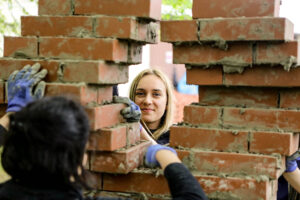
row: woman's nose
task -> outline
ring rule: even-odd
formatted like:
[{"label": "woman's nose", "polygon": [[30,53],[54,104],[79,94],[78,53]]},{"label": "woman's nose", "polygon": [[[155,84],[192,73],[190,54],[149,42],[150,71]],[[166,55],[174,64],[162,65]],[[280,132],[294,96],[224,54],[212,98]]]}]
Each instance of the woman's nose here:
[{"label": "woman's nose", "polygon": [[145,99],[144,100],[144,104],[151,104],[152,100],[151,96],[150,95],[146,95]]}]

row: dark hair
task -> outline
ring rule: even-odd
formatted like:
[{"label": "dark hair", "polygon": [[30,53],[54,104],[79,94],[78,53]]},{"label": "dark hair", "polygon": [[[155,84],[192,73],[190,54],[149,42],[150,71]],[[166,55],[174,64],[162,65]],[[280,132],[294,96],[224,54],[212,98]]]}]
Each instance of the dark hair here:
[{"label": "dark hair", "polygon": [[29,104],[20,111],[14,114],[10,115],[9,131],[5,139],[2,157],[2,165],[5,170],[13,179],[22,181],[23,180],[28,182],[28,180],[45,182],[49,181],[53,181],[64,184],[70,184],[70,177],[73,176],[76,183],[82,183],[81,178],[78,173],[78,167],[82,169],[82,162],[89,133],[89,125],[87,116],[82,106],[70,99],[63,97],[52,97],[42,99]]}]

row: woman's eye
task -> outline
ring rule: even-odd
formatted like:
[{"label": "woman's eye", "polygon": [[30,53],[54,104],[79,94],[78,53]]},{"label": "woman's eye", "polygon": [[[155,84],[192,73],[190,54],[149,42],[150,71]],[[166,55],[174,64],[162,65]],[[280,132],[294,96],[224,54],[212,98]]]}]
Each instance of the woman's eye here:
[{"label": "woman's eye", "polygon": [[158,97],[162,95],[159,93],[153,93],[153,96]]},{"label": "woman's eye", "polygon": [[142,92],[136,92],[135,95],[137,96],[141,96],[145,94]]}]

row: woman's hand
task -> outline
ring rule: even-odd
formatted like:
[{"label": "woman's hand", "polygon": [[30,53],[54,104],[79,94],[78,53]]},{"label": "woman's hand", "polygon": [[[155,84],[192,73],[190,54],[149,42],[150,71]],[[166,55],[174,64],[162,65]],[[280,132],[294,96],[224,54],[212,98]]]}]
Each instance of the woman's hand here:
[{"label": "woman's hand", "polygon": [[41,64],[37,63],[32,66],[27,65],[20,71],[14,71],[9,77],[7,84],[7,96],[8,106],[6,112],[16,112],[20,110],[24,107],[30,102],[39,99],[43,97],[46,85],[44,81],[40,81],[47,75],[47,70],[43,69],[39,73],[40,65]]},{"label": "woman's hand", "polygon": [[127,105],[127,107],[121,110],[122,117],[123,116],[126,120],[128,122],[136,122],[140,121],[141,117],[141,111],[138,105],[137,105],[132,101],[129,98],[125,97],[114,96],[113,98],[113,102],[116,103],[123,103]]}]

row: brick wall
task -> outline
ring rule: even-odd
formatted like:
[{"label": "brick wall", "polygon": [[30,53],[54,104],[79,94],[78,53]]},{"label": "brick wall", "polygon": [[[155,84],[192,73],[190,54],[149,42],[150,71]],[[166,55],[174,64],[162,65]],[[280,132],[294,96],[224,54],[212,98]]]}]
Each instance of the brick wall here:
[{"label": "brick wall", "polygon": [[[300,65],[299,42],[294,40],[293,25],[288,19],[278,18],[280,0],[226,0],[226,7],[223,0],[193,0],[193,20],[185,21],[161,21],[161,37],[163,41],[173,43],[174,63],[186,64],[188,83],[199,85],[199,102],[184,107],[184,122],[171,127],[170,145],[175,148],[183,161],[191,170],[210,198],[221,199],[276,199],[277,179],[284,172],[285,156],[290,155],[298,148],[300,127],[297,123],[300,115],[300,84],[298,76],[300,72],[296,66]],[[149,143],[140,140],[138,123],[126,123],[119,112],[125,105],[112,103],[112,85],[128,82],[128,65],[141,63],[141,46],[147,43],[156,43],[157,39],[161,0],[39,0],[39,16],[21,17],[21,37],[4,37],[4,57],[0,59],[0,113],[5,113],[5,82],[11,72],[27,64],[38,62],[50,72],[46,78],[47,86],[46,95],[71,95],[84,105],[91,121],[91,134],[88,147],[89,162],[86,168],[91,171],[90,183],[96,189],[93,195],[116,196],[130,197],[134,199],[169,199],[167,183],[159,170],[142,168],[142,156]]]},{"label": "brick wall", "polygon": [[294,33],[293,24],[287,19],[278,17],[280,0],[225,0],[193,0],[193,20],[177,21],[161,21],[162,41],[173,43],[174,63],[187,65],[187,83],[199,85],[199,101],[184,107],[184,122],[171,128],[171,134],[170,145],[178,150],[180,156],[195,174],[207,194],[210,198],[223,199],[276,199],[277,185],[277,179],[285,169],[285,156],[291,155],[299,146],[299,126],[298,120],[300,116],[299,82],[300,48],[299,41],[294,39]]}]

